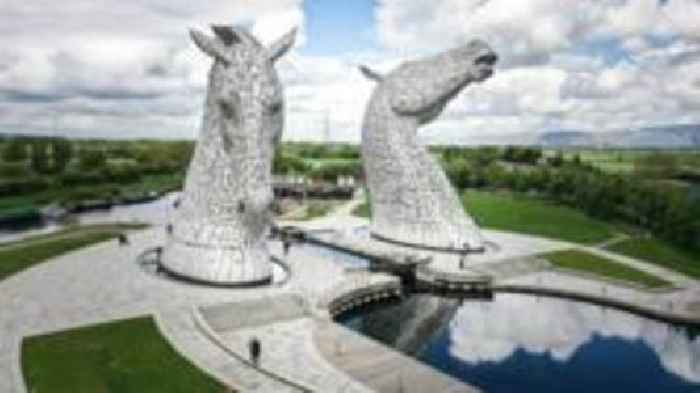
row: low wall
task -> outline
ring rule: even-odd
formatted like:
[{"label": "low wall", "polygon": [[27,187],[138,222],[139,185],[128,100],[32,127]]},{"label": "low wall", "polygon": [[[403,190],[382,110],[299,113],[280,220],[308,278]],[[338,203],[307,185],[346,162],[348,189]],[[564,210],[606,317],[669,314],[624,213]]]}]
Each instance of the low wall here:
[{"label": "low wall", "polygon": [[328,309],[329,313],[332,317],[336,317],[353,309],[372,303],[382,301],[393,298],[400,298],[403,294],[402,284],[396,280],[395,282],[387,282],[376,284],[372,284],[362,287],[355,288],[344,293],[338,293],[333,295],[328,303],[322,306]]},{"label": "low wall", "polygon": [[608,297],[566,290],[525,285],[495,285],[490,288],[494,293],[511,293],[528,294],[573,300],[590,303],[617,309],[662,322],[682,324],[700,327],[700,317],[679,313],[672,310],[666,311],[651,307],[632,303]]}]

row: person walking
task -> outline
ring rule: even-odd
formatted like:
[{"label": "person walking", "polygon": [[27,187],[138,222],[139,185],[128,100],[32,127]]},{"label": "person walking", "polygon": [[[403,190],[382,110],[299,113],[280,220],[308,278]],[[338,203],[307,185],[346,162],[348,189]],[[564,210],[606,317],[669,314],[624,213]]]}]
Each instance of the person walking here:
[{"label": "person walking", "polygon": [[288,255],[291,247],[291,241],[287,238],[285,238],[283,242],[284,256]]},{"label": "person walking", "polygon": [[261,353],[261,343],[257,337],[252,337],[248,343],[250,358],[251,361],[255,367],[258,367]]},{"label": "person walking", "polygon": [[462,270],[465,268],[468,251],[469,247],[468,243],[464,243],[463,246],[463,250],[461,253],[459,261],[459,269]]}]

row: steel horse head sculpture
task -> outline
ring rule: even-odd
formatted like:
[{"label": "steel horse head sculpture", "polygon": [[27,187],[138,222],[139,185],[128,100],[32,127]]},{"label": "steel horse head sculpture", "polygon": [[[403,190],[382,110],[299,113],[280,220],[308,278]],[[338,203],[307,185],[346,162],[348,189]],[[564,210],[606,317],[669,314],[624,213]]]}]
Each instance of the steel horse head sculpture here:
[{"label": "steel horse head sculpture", "polygon": [[272,268],[266,239],[271,223],[271,207],[273,200],[271,167],[275,148],[279,143],[283,129],[284,111],[283,91],[274,66],[276,61],[292,47],[296,33],[294,29],[267,48],[245,30],[229,26],[213,26],[213,37],[193,29],[190,34],[197,47],[214,61],[210,71],[202,127],[194,154],[189,167],[180,204],[171,214],[171,229],[161,256],[161,267],[174,275],[201,282],[222,285],[252,285],[271,281]]},{"label": "steel horse head sculpture", "polygon": [[417,142],[416,134],[419,127],[432,121],[440,115],[448,103],[463,89],[471,83],[483,81],[492,75],[497,56],[484,41],[474,40],[467,44],[427,58],[406,62],[384,77],[366,67],[360,67],[363,74],[377,83],[365,114],[362,135],[362,156],[372,207],[371,232],[375,238],[422,247],[462,252],[484,250],[484,241],[477,226],[465,212],[459,198],[439,165],[426,149]]}]

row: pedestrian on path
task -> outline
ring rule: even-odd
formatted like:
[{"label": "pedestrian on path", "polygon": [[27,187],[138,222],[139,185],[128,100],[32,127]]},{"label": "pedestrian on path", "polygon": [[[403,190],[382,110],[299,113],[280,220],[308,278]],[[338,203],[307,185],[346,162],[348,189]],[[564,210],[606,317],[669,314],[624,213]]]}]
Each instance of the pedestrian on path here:
[{"label": "pedestrian on path", "polygon": [[468,251],[468,243],[464,243],[463,246],[463,250],[461,253],[459,261],[459,269],[462,270],[465,268]]},{"label": "pedestrian on path", "polygon": [[261,344],[257,337],[252,337],[249,342],[248,344],[251,362],[253,363],[255,367],[258,367],[261,353]]},{"label": "pedestrian on path", "polygon": [[283,242],[284,256],[288,255],[291,247],[291,241],[287,238],[285,238]]}]

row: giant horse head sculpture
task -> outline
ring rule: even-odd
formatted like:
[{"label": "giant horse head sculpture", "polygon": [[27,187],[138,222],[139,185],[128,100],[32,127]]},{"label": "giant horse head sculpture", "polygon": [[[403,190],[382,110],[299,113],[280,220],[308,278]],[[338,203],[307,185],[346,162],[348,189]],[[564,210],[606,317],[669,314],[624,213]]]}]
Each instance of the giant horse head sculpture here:
[{"label": "giant horse head sculpture", "polygon": [[371,232],[375,238],[420,247],[463,252],[484,250],[484,240],[474,222],[464,212],[460,200],[440,167],[416,138],[417,129],[438,117],[450,101],[469,84],[484,81],[492,75],[497,56],[486,43],[480,40],[474,40],[466,44],[426,58],[405,62],[385,76],[361,66],[362,73],[377,83],[365,115],[362,134],[362,155],[372,206]]},{"label": "giant horse head sculpture", "polygon": [[283,128],[284,106],[283,91],[274,66],[276,61],[292,47],[297,30],[293,30],[267,48],[245,30],[228,26],[213,26],[213,37],[195,29],[189,33],[196,45],[213,60],[209,77],[202,129],[188,172],[181,202],[172,216],[168,242],[162,256],[162,266],[170,272],[190,279],[212,283],[236,285],[269,281],[271,274],[271,267],[265,238],[271,222],[270,207],[273,201],[271,168],[275,147],[279,143]]}]

